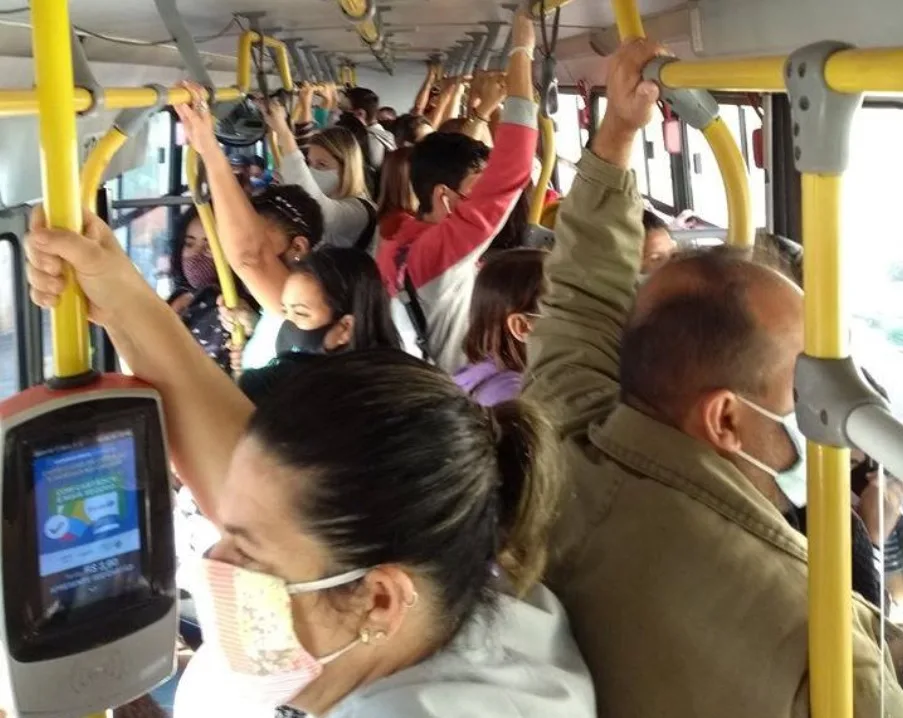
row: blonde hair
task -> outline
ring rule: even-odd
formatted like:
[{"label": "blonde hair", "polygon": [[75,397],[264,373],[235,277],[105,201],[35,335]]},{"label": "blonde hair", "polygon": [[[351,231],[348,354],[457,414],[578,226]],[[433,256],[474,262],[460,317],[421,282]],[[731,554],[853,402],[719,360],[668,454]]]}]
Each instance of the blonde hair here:
[{"label": "blonde hair", "polygon": [[321,131],[312,137],[310,144],[318,146],[330,154],[340,165],[340,181],[338,187],[333,194],[335,198],[342,199],[354,197],[369,198],[364,171],[364,157],[360,146],[352,133],[347,129],[340,127],[331,127]]}]

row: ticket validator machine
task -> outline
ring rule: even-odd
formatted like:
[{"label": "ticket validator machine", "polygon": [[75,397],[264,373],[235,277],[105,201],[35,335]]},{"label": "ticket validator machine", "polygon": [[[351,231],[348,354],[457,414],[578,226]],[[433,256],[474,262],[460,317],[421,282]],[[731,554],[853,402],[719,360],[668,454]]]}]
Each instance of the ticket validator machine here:
[{"label": "ticket validator machine", "polygon": [[0,706],[13,716],[80,717],[129,702],[165,680],[173,671],[177,616],[172,520],[166,447],[159,398],[154,390],[128,377],[105,375],[81,387],[63,390],[37,386],[0,404],[0,439],[3,455],[0,483],[3,522],[0,537],[2,601],[0,608]]},{"label": "ticket validator machine", "polygon": [[[133,701],[167,679],[174,672],[177,613],[173,527],[166,439],[160,397],[152,388],[132,378],[118,375],[96,375],[91,369],[86,300],[71,277],[51,317],[55,379],[0,402],[0,508],[0,708],[8,718],[85,718]],[[67,0],[31,0],[32,41],[38,102],[45,213],[49,227],[80,231],[83,225],[79,192],[72,47]]]}]

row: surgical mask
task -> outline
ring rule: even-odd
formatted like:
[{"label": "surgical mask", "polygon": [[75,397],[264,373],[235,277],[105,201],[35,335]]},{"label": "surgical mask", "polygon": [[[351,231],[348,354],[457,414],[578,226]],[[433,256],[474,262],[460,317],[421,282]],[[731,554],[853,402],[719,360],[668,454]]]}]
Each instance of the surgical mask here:
[{"label": "surgical mask", "polygon": [[183,259],[182,266],[183,273],[186,280],[192,289],[199,290],[216,283],[217,279],[217,274],[213,258],[207,254],[198,254]]},{"label": "surgical mask", "polygon": [[325,170],[311,167],[310,171],[316,183],[322,192],[327,195],[331,195],[339,186],[339,174],[337,169],[329,169]]},{"label": "surgical mask", "polygon": [[335,323],[331,322],[321,327],[311,330],[302,330],[290,321],[286,320],[281,327],[276,340],[276,348],[277,354],[290,353],[288,352],[311,354],[325,354],[324,340]]},{"label": "surgical mask", "polygon": [[790,502],[799,509],[806,506],[807,498],[806,438],[799,428],[795,412],[792,412],[785,416],[778,415],[740,396],[740,400],[758,413],[782,425],[797,454],[797,459],[791,467],[783,471],[776,470],[742,451],[737,452],[738,456],[772,476],[781,490]]},{"label": "surgical mask", "polygon": [[315,657],[299,642],[294,630],[291,596],[322,591],[354,582],[366,575],[367,570],[359,569],[316,581],[290,584],[277,577],[252,571],[219,561],[202,559],[195,600],[205,647],[219,658],[210,665],[216,665],[226,674],[222,677],[234,695],[273,709],[294,699],[322,674],[324,667],[363,642],[363,635],[342,648],[326,656]]},{"label": "surgical mask", "polygon": [[651,274],[647,272],[640,272],[637,276],[637,286],[641,286],[647,282]]}]

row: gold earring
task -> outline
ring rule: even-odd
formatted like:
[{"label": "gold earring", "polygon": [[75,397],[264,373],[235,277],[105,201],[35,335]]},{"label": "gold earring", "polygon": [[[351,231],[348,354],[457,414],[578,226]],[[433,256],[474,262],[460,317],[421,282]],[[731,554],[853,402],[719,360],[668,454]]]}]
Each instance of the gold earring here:
[{"label": "gold earring", "polygon": [[386,640],[387,636],[386,632],[382,630],[376,630],[373,636],[373,640],[377,642],[382,642],[380,641]]},{"label": "gold earring", "polygon": [[371,634],[370,630],[366,628],[361,628],[359,634],[359,638],[361,642],[366,645],[370,644],[371,640]]}]

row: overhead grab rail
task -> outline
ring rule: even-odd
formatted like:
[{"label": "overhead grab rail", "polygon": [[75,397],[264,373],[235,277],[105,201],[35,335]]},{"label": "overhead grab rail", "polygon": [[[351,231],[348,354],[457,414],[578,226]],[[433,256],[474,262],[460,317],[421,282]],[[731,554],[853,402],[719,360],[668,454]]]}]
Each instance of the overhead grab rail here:
[{"label": "overhead grab rail", "polygon": [[338,0],[339,6],[345,16],[352,24],[355,30],[364,43],[368,46],[373,55],[390,75],[394,73],[394,60],[391,50],[387,45],[380,17],[373,0]]},{"label": "overhead grab rail", "polygon": [[540,227],[544,208],[547,190],[553,174],[557,158],[556,147],[555,128],[552,116],[557,112],[558,102],[555,54],[557,43],[560,14],[560,7],[556,8],[550,38],[548,32],[546,20],[547,0],[542,0],[539,4],[540,9],[539,18],[541,25],[544,56],[539,98],[539,112],[538,119],[542,151],[542,165],[540,175],[534,188],[529,210],[528,221],[531,229]]},{"label": "overhead grab rail", "polygon": [[[273,37],[262,35],[254,30],[244,32],[239,38],[237,80],[238,88],[241,93],[246,94],[251,91],[251,73],[253,62],[252,54],[255,43],[260,44],[273,51],[278,72],[284,90],[291,93],[294,89],[294,85],[288,48],[284,42]],[[217,100],[224,99],[217,94]]]}]

